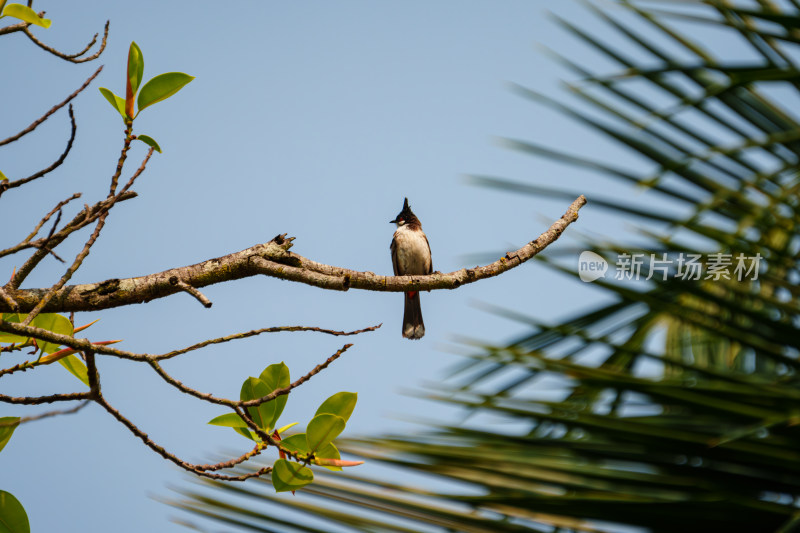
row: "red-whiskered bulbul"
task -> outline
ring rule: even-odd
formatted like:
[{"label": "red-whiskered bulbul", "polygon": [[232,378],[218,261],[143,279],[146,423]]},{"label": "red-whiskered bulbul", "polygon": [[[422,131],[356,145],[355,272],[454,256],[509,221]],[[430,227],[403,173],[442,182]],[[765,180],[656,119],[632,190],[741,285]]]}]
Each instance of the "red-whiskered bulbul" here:
[{"label": "red-whiskered bulbul", "polygon": [[[391,223],[395,223],[397,227],[390,247],[394,272],[395,275],[423,275],[432,273],[432,261],[429,243],[419,220],[410,209],[406,197],[402,210]],[[405,302],[402,333],[404,338],[419,339],[424,336],[425,330],[421,312],[419,291],[405,292]]]}]

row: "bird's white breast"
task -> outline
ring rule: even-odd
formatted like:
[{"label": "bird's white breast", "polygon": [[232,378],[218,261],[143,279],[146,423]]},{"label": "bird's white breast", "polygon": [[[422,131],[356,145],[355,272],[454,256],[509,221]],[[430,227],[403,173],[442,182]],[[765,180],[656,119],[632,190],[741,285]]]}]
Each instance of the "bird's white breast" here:
[{"label": "bird's white breast", "polygon": [[431,271],[431,258],[429,245],[427,239],[422,231],[413,230],[406,226],[399,226],[394,234],[394,238],[396,245],[396,251],[398,266],[398,270],[405,275],[426,274]]}]

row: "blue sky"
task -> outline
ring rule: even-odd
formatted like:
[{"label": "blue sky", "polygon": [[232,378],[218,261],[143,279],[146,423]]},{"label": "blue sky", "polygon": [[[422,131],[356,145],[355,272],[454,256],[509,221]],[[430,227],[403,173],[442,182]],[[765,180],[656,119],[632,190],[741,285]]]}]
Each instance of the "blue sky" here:
[{"label": "blue sky", "polygon": [[[73,281],[78,283],[147,274],[238,251],[283,233],[296,237],[294,252],[327,264],[390,274],[391,221],[407,196],[430,239],[435,269],[446,272],[474,265],[474,254],[498,254],[534,239],[562,214],[569,203],[509,194],[467,184],[466,174],[486,174],[585,193],[610,195],[627,190],[587,172],[526,156],[503,147],[500,138],[532,140],[626,166],[640,161],[547,108],[522,99],[508,88],[512,82],[552,95],[566,95],[558,80],[569,75],[536,46],[542,44],[605,73],[613,69],[553,22],[548,10],[579,26],[611,35],[586,9],[571,1],[241,2],[234,4],[176,1],[36,3],[54,21],[51,29],[34,31],[42,40],[68,52],[78,50],[110,18],[110,44],[99,61],[77,66],[45,54],[20,34],[2,37],[0,138],[15,133],[74,90],[102,63],[105,71],[75,102],[78,136],[68,162],[48,177],[4,195],[0,215],[4,245],[15,243],[58,201],[79,190],[88,204],[105,196],[122,142],[123,123],[97,90],[102,85],[122,95],[127,47],[135,39],[144,54],[146,79],[166,71],[184,71],[197,78],[174,98],[142,112],[135,131],[155,137],[165,153],[155,155],[135,188],[140,197],[115,207],[100,240]],[[476,308],[476,301],[512,308],[550,322],[593,304],[599,293],[536,265],[526,265],[497,278],[454,290],[422,295],[427,336],[417,343],[401,338],[402,296],[358,291],[335,293],[266,277],[212,286],[203,292],[215,303],[208,311],[187,295],[77,317],[78,324],[103,319],[86,333],[93,340],[123,338],[125,350],[160,353],[212,337],[273,325],[306,325],[350,331],[383,322],[381,330],[348,340],[307,333],[280,333],[214,347],[169,361],[164,368],[193,388],[237,398],[241,381],[282,360],[297,378],[350,341],[356,345],[337,362],[291,395],[282,420],[306,422],[323,399],[339,390],[358,391],[360,399],[345,436],[418,430],[408,419],[449,419],[447,409],[401,393],[442,379],[458,357],[451,353],[456,334],[499,343],[525,328]],[[79,414],[21,426],[0,457],[0,488],[14,493],[29,510],[33,531],[186,531],[167,520],[177,512],[150,498],[186,481],[184,475],[151,451],[101,409],[91,405]],[[249,443],[231,431],[204,424],[224,411],[176,392],[143,366],[104,358],[99,364],[106,397],[156,441],[186,460],[205,463],[226,449],[244,453]],[[32,173],[61,154],[69,129],[63,110],[32,134],[0,151],[0,169],[12,179]],[[59,365],[2,379],[2,393],[20,395],[83,390]],[[589,204],[571,231],[608,236],[622,227]],[[49,286],[62,272],[50,261],[26,281],[26,287]],[[73,257],[87,236],[82,233],[62,248],[63,257]],[[125,178],[134,170],[146,151],[141,143],[132,151]],[[7,276],[25,257],[0,261],[0,276]],[[32,415],[38,410],[4,406],[0,415]]]}]

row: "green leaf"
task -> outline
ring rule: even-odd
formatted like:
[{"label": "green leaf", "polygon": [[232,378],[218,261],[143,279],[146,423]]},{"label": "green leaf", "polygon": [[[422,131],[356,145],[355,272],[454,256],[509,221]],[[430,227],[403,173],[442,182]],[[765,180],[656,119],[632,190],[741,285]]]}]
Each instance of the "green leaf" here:
[{"label": "green leaf", "polygon": [[1,170],[0,172],[0,181],[8,181],[8,179]]},{"label": "green leaf", "polygon": [[236,432],[252,441],[261,442],[261,439],[251,432],[248,428],[247,424],[235,413],[230,413],[218,416],[208,422],[208,424],[213,425],[233,428]]},{"label": "green leaf", "polygon": [[[269,388],[270,393],[278,389],[284,388],[290,386],[290,373],[288,367],[283,362],[270,365],[264,369],[259,377]],[[288,395],[280,395],[271,402],[275,405],[275,411],[273,416],[269,423],[269,427],[275,427],[279,418],[283,411],[288,400]]]},{"label": "green leaf", "polygon": [[21,4],[7,4],[3,10],[1,17],[6,16],[10,16],[32,24],[40,26],[45,28],[49,28],[51,24],[51,20],[41,18],[33,9]]},{"label": "green leaf", "polygon": [[[332,459],[342,459],[339,451],[333,443],[331,442],[323,448],[318,451],[315,455],[317,458]],[[324,465],[320,465],[325,468],[334,471],[341,471],[342,467],[338,466]]]},{"label": "green leaf", "polygon": [[101,93],[114,108],[114,109],[118,111],[124,120],[129,120],[125,112],[125,100],[118,96],[108,89],[102,87],[98,89]]},{"label": "green leaf", "polygon": [[146,135],[136,135],[136,139],[141,141],[153,148],[158,152],[162,154],[162,150],[156,141],[150,137]]},{"label": "green leaf", "polygon": [[87,368],[80,358],[73,354],[58,360],[58,362],[72,374],[81,381],[88,387],[89,387],[88,373]]},{"label": "green leaf", "polygon": [[[267,432],[271,429],[271,423],[274,418],[276,406],[274,401],[270,401],[262,404],[256,407],[248,407],[247,411],[257,426]],[[243,401],[247,401],[263,397],[269,394],[271,390],[260,378],[250,377],[243,383],[239,398]]]},{"label": "green leaf", "polygon": [[135,42],[131,42],[129,49],[128,62],[128,78],[133,95],[135,95],[141,83],[143,76],[143,70],[144,66],[143,55],[139,47]]},{"label": "green leaf", "polygon": [[[31,326],[47,330],[56,333],[68,336],[73,336],[73,326],[69,319],[61,315],[53,313],[44,313],[36,316],[32,322]],[[60,345],[52,343],[38,341],[39,346],[46,354],[54,353],[60,349]],[[20,315],[23,319],[28,315]]]},{"label": "green leaf", "polygon": [[[73,325],[66,317],[53,313],[44,313],[39,315],[32,321],[31,326],[47,330],[56,333],[69,336],[73,336]],[[20,323],[24,321],[28,314],[7,313],[3,315],[3,320],[7,322]],[[4,333],[0,333],[0,342],[23,342],[28,339],[25,337]],[[40,349],[49,354],[59,350],[60,345],[52,343],[39,341],[38,345]]]},{"label": "green leaf", "polygon": [[147,82],[142,88],[137,100],[138,106],[138,112],[154,104],[170,97],[195,78],[185,73],[175,72],[171,72],[156,76]]},{"label": "green leaf", "polygon": [[308,445],[305,433],[301,433],[293,435],[281,440],[281,446],[287,450],[303,456],[306,456],[312,452]]},{"label": "green leaf", "polygon": [[5,447],[15,430],[19,424],[20,418],[18,417],[0,417],[0,452]]},{"label": "green leaf", "polygon": [[283,433],[294,426],[298,424],[298,422],[295,422],[288,424],[276,430],[279,434]]},{"label": "green leaf", "polygon": [[0,18],[2,18],[3,14],[2,16],[3,9],[7,1],[8,0],[0,0]]},{"label": "green leaf", "polygon": [[273,465],[272,480],[276,492],[284,492],[297,490],[313,482],[313,472],[308,468],[298,463],[289,461],[285,459],[277,459]]},{"label": "green leaf", "polygon": [[306,435],[309,448],[312,452],[323,449],[337,437],[344,429],[346,425],[346,421],[341,417],[333,414],[324,413],[315,416],[308,425]]},{"label": "green leaf", "polygon": [[[0,332],[0,342],[7,343],[24,343],[28,338],[24,336],[17,335],[12,333]],[[3,321],[15,323],[20,323],[23,319],[19,319],[19,314],[15,313],[4,313],[1,315]]]},{"label": "green leaf", "polygon": [[208,422],[208,424],[212,425],[235,428],[238,427],[248,427],[244,420],[235,413],[228,413],[216,417]]},{"label": "green leaf", "polygon": [[351,415],[357,402],[357,393],[347,392],[340,392],[333,395],[324,401],[315,413],[317,415],[325,413],[336,415],[347,421]]},{"label": "green leaf", "polygon": [[30,527],[27,515],[21,503],[11,494],[5,491],[0,490],[0,533],[30,533]]},{"label": "green leaf", "polygon": [[234,427],[233,429],[238,433],[248,439],[255,442],[261,442],[261,439],[249,429],[243,428]]}]

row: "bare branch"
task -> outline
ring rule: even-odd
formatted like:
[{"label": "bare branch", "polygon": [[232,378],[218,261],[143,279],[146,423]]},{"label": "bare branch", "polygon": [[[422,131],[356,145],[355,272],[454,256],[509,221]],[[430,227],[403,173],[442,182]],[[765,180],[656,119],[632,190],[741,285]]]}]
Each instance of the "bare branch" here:
[{"label": "bare branch", "polygon": [[[119,157],[116,170],[111,179],[110,191],[107,200],[109,204],[99,216],[94,230],[73,262],[57,283],[52,286],[43,296],[23,321],[23,325],[29,325],[32,321],[43,309],[54,296],[69,280],[80,267],[92,248],[104,226],[110,210],[119,197],[116,192],[117,184],[132,141],[131,133],[132,129],[132,120],[126,124],[124,144]],[[124,194],[137,178],[145,170],[146,164],[153,152],[151,148],[140,167],[134,174],[120,193]],[[47,242],[52,238],[52,234],[47,237]]]},{"label": "bare branch", "polygon": [[330,330],[316,327],[300,326],[284,326],[264,328],[204,341],[182,349],[172,351],[161,355],[153,356],[151,360],[159,361],[167,359],[214,344],[224,343],[229,341],[242,339],[266,333],[285,332],[300,332],[307,331],[318,332],[336,336],[350,336],[357,335],[362,333],[374,331],[380,328],[382,324],[348,332]]},{"label": "bare branch", "polygon": [[266,447],[262,444],[257,444],[252,451],[242,455],[239,457],[228,461],[212,464],[196,465],[199,470],[207,471],[211,471],[231,468],[246,461],[255,456],[260,454]]},{"label": "bare branch", "polygon": [[43,43],[35,37],[27,26],[21,29],[31,41],[44,50],[58,57],[74,63],[81,63],[91,61],[100,56],[106,47],[109,29],[110,21],[106,21],[104,32],[100,47],[97,52],[90,56],[79,58],[84,54],[96,43],[98,34],[95,34],[91,41],[84,49],[77,53],[73,54],[66,54]]},{"label": "bare branch", "polygon": [[[489,265],[446,273],[436,272],[430,275],[408,276],[384,276],[321,264],[288,251],[292,240],[280,236],[267,243],[254,246],[245,250],[196,264],[136,278],[112,279],[103,282],[65,287],[55,293],[43,312],[94,311],[149,301],[174,294],[182,289],[168,282],[173,275],[197,289],[214,284],[262,274],[334,290],[356,289],[391,292],[403,292],[411,290],[428,290],[455,289],[463,285],[499,275],[527,261],[542,251],[559,237],[569,224],[577,220],[579,210],[586,202],[585,196],[580,196],[572,204],[564,215],[535,240]],[[28,289],[9,292],[24,312],[38,305],[47,289]],[[0,311],[10,310],[4,302],[0,301]]]},{"label": "bare branch", "polygon": [[208,393],[207,394],[187,386],[167,373],[160,364],[156,360],[152,359],[148,361],[151,366],[166,382],[183,392],[205,401],[216,404],[231,407],[247,407],[256,406],[273,400],[279,396],[287,394],[326,368],[352,346],[352,344],[347,344],[325,361],[297,380],[286,387],[274,390],[269,394],[263,397],[244,402],[216,397]]},{"label": "bare branch", "polygon": [[50,231],[45,239],[45,241],[40,248],[48,251],[52,255],[60,262],[64,263],[64,260],[59,257],[50,247],[49,245],[54,233],[57,228],[62,216],[62,212],[60,209],[56,218],[52,226]]},{"label": "bare branch", "polygon": [[84,84],[71,94],[63,101],[52,108],[26,128],[18,133],[4,140],[0,141],[0,146],[13,142],[32,131],[62,107],[68,103],[86,88],[99,74],[102,71],[103,67],[102,65],[83,83]]},{"label": "bare branch", "polygon": [[[90,207],[87,206],[59,231],[48,240],[53,248],[62,242],[72,233],[79,230],[95,221],[110,205],[137,197],[137,193],[128,191],[110,199],[105,199]],[[13,254],[28,248],[36,248],[40,249],[19,269],[16,275],[6,286],[13,289],[18,287],[40,260],[48,254],[40,250],[48,239],[42,238],[35,241],[26,240],[14,246],[0,251],[0,257]]]},{"label": "bare branch", "polygon": [[202,342],[190,347],[160,355],[138,353],[112,348],[106,345],[95,344],[86,339],[79,339],[66,335],[59,334],[40,328],[27,326],[17,323],[0,320],[0,331],[19,335],[73,348],[79,351],[85,351],[90,350],[96,353],[113,356],[123,359],[135,361],[158,361],[210,345],[237,339],[245,338],[267,332],[290,331],[313,331],[336,335],[352,335],[377,329],[380,325],[353,332],[337,332],[318,328],[297,326],[268,328],[229,336]]},{"label": "bare branch", "polygon": [[342,355],[346,351],[354,345],[346,344],[334,354],[325,361],[297,380],[286,387],[274,390],[273,392],[263,397],[243,402],[237,402],[242,407],[247,407],[256,406],[273,400],[279,396],[288,394],[290,391],[306,382],[311,378],[326,368]]},{"label": "bare branch", "polygon": [[57,416],[72,414],[76,413],[88,405],[92,401],[87,399],[75,407],[70,409],[49,411],[38,415],[26,417],[20,417],[19,424],[30,422]]},{"label": "bare branch", "polygon": [[[126,124],[123,147],[120,154],[115,172],[112,176],[108,198],[110,199],[116,195],[116,190],[119,178],[121,175],[124,164],[127,158],[127,154],[133,139],[132,134],[133,123],[130,119]],[[135,173],[130,183],[137,177],[139,173]],[[145,164],[147,161],[152,151],[152,149],[145,159]],[[142,167],[143,170],[144,165]]]},{"label": "bare branch", "polygon": [[46,168],[35,173],[28,177],[8,182],[4,188],[3,192],[8,189],[18,187],[43,176],[60,166],[64,161],[72,148],[76,132],[76,124],[72,104],[69,105],[68,111],[71,123],[71,133],[66,148],[59,158],[56,161]]},{"label": "bare branch", "polygon": [[204,307],[208,308],[212,307],[213,303],[203,294],[198,290],[174,276],[170,278],[170,283],[177,285],[180,289],[189,294],[199,301]]},{"label": "bare branch", "polygon": [[[81,193],[75,193],[70,197],[60,202],[47,214],[41,220],[34,229],[22,242],[27,243],[37,235],[39,231],[52,216],[58,212],[60,213],[63,207],[73,200],[77,199],[81,197]],[[49,240],[52,236],[51,234],[47,239]]]},{"label": "bare branch", "polygon": [[9,34],[18,31],[23,31],[29,24],[25,22],[21,22],[1,28],[0,29],[0,35]]},{"label": "bare branch", "polygon": [[134,183],[139,176],[143,173],[149,160],[154,152],[154,148],[151,147],[148,151],[140,166],[135,172],[126,184],[121,190],[118,196],[127,192]]},{"label": "bare branch", "polygon": [[78,254],[73,262],[57,283],[52,286],[44,295],[38,303],[28,314],[22,324],[28,326],[32,321],[42,310],[53,297],[59,289],[61,289],[77,270],[88,255],[92,246],[94,245],[105,223],[108,211],[100,215],[94,230],[82,249]]},{"label": "bare branch", "polygon": [[168,383],[179,390],[183,392],[210,403],[232,407],[236,406],[238,402],[224,398],[216,397],[209,393],[204,393],[185,385],[180,381],[168,374],[158,362],[154,360],[150,360],[149,363],[152,368]]},{"label": "bare branch", "polygon": [[101,406],[147,446],[164,458],[172,462],[181,468],[199,475],[213,479],[233,481],[240,481],[270,472],[272,468],[266,467],[251,475],[241,476],[231,476],[220,474],[216,474],[206,471],[214,469],[212,465],[197,465],[184,461],[168,451],[162,446],[158,444],[116,409],[110,405],[101,392],[93,353],[87,352],[87,367],[92,388],[93,400]]},{"label": "bare branch", "polygon": [[34,362],[27,360],[5,369],[0,369],[0,377],[21,371],[24,372],[37,366]]},{"label": "bare branch", "polygon": [[91,399],[91,393],[87,391],[87,392],[76,393],[58,394],[34,397],[16,397],[0,394],[0,402],[5,403],[13,404],[36,405],[40,404],[67,401],[84,400]]}]

